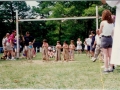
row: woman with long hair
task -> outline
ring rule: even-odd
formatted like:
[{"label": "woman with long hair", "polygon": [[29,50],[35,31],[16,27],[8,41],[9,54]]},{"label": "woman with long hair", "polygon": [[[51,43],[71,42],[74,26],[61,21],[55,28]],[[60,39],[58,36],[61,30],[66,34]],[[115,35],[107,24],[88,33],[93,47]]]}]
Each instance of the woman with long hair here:
[{"label": "woman with long hair", "polygon": [[101,40],[101,47],[103,52],[104,58],[104,67],[105,65],[104,70],[105,73],[112,72],[113,70],[113,66],[114,65],[110,64],[111,57],[112,45],[113,39],[112,41],[112,36],[114,27],[113,20],[111,16],[112,15],[110,11],[108,10],[104,10],[102,14],[102,20],[100,26],[100,34],[102,35]]}]

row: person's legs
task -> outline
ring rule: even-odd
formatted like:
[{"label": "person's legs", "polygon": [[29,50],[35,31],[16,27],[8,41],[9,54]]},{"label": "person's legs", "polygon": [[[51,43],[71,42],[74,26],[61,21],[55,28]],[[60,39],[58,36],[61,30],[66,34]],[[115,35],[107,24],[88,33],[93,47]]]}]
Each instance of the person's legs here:
[{"label": "person's legs", "polygon": [[108,57],[108,49],[103,48],[102,51],[103,49],[104,59],[104,67],[105,65],[104,71],[108,71],[109,66],[108,65],[109,60]]},{"label": "person's legs", "polygon": [[25,46],[25,54],[27,60],[28,57],[28,46]]},{"label": "person's legs", "polygon": [[96,46],[95,51],[94,57],[97,59],[99,54],[100,54],[101,51],[99,46]]},{"label": "person's legs", "polygon": [[100,51],[100,46],[97,45],[95,49],[94,58],[93,57],[93,62],[95,62],[98,57],[99,53],[100,55],[101,49]]},{"label": "person's legs", "polygon": [[15,51],[13,51],[13,47],[10,51],[12,57],[11,60],[15,60]]},{"label": "person's legs", "polygon": [[108,51],[109,60],[110,70],[111,72],[113,70],[113,66],[115,65],[111,64],[110,65],[111,56],[112,48],[109,48]]},{"label": "person's legs", "polygon": [[80,54],[80,49],[76,50],[78,51],[78,54]]},{"label": "person's legs", "polygon": [[87,50],[84,50],[86,54],[87,57]]},{"label": "person's legs", "polygon": [[90,58],[90,46],[87,46],[87,50],[88,52],[87,53]]}]

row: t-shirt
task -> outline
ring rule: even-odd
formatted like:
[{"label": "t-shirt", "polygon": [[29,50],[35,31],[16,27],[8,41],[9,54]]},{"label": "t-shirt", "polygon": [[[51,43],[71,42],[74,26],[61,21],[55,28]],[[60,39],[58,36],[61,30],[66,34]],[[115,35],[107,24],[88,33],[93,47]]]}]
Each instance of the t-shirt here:
[{"label": "t-shirt", "polygon": [[2,44],[3,46],[7,43],[8,39],[7,37],[2,39]]},{"label": "t-shirt", "polygon": [[96,44],[99,45],[101,44],[100,35],[96,35],[95,38]]},{"label": "t-shirt", "polygon": [[15,38],[14,34],[12,34],[8,37],[8,40],[9,44],[11,40],[12,44],[14,42],[14,38]]},{"label": "t-shirt", "polygon": [[87,45],[91,46],[92,39],[91,38],[87,38],[86,41]]},{"label": "t-shirt", "polygon": [[24,36],[25,41],[25,45],[28,46],[29,44],[29,42],[33,42],[34,38],[31,36]]},{"label": "t-shirt", "polygon": [[104,21],[100,22],[104,25],[102,31],[102,35],[107,36],[111,36],[114,28],[114,24],[113,23],[109,24],[106,20]]}]

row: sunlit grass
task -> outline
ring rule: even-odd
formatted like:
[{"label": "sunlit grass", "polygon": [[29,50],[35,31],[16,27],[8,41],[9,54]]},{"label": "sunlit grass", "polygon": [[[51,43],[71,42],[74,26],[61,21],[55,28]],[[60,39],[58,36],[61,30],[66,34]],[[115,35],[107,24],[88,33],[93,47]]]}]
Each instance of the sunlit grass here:
[{"label": "sunlit grass", "polygon": [[[5,88],[9,89],[14,88],[18,88],[25,89],[23,88],[29,89],[27,88],[44,89],[104,89],[102,88],[109,89],[119,89],[120,85],[119,83],[120,79],[120,75],[119,77],[120,71],[120,67],[116,67],[118,68],[112,73],[105,75],[107,74],[102,74],[100,73],[102,69],[101,70],[101,66],[104,64],[101,62],[99,62],[99,60],[93,63],[85,54],[78,55],[77,53],[75,56],[75,61],[65,62],[61,62],[63,61],[56,62],[52,59],[51,61],[47,62],[43,62],[41,59],[41,55],[39,52],[36,57],[33,61],[32,63],[25,60],[20,59],[15,61],[5,61],[1,60],[0,63],[0,88]],[[102,81],[103,79],[103,83],[102,85]]]}]

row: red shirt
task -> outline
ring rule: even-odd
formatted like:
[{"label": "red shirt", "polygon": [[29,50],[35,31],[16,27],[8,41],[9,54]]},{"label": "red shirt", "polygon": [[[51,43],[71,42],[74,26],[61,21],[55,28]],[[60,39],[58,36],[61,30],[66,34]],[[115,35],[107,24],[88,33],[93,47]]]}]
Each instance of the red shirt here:
[{"label": "red shirt", "polygon": [[15,37],[14,34],[11,34],[8,39],[9,44],[11,40],[12,44],[13,42]]}]

